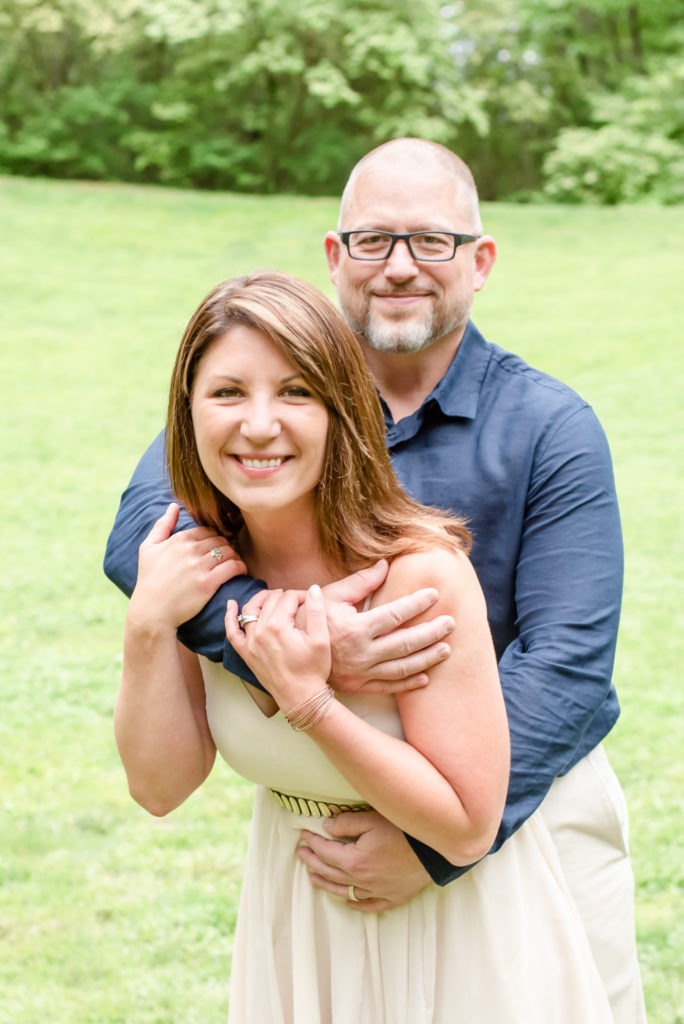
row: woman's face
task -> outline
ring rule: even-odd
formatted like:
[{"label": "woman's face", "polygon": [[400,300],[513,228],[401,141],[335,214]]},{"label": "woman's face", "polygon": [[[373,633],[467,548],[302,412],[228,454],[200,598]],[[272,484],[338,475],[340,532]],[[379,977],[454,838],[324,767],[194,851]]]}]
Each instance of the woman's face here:
[{"label": "woman's face", "polygon": [[320,398],[308,387],[303,377],[265,334],[247,326],[237,324],[213,342],[201,360],[193,388],[191,411],[200,461],[211,483],[240,509],[247,520],[252,515],[312,505],[314,491],[322,476],[328,428],[328,412]]}]

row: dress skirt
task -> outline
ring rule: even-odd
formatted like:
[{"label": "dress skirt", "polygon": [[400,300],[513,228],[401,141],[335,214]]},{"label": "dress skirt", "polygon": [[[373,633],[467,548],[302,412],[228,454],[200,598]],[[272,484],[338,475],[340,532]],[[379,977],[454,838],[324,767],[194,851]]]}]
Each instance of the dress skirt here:
[{"label": "dress skirt", "polygon": [[[311,885],[306,868],[296,855],[303,828],[326,835],[321,818],[287,811],[274,797],[270,789],[324,802],[353,804],[363,802],[307,734],[294,732],[281,714],[266,718],[241,682],[213,663],[203,662],[209,722],[220,753],[236,771],[256,783],[253,817],[235,935],[231,976],[229,1024],[611,1024],[613,1019],[579,915],[566,886],[555,847],[542,817],[535,813],[499,851],[447,886],[429,885],[405,905],[375,915],[349,909],[344,900]],[[386,732],[402,736],[395,700],[390,697],[343,697],[356,712]]]}]

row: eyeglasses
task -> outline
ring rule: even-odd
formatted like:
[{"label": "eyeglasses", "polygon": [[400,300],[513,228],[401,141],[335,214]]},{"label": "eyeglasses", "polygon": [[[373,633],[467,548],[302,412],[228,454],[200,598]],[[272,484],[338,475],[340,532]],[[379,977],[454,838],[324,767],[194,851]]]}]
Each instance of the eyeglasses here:
[{"label": "eyeglasses", "polygon": [[414,232],[403,234],[365,230],[355,230],[340,233],[339,237],[347,249],[351,258],[358,260],[381,261],[389,258],[397,242],[404,241],[411,256],[416,261],[435,262],[452,260],[455,256],[457,248],[461,245],[478,240],[482,236],[476,235],[439,231],[425,232]]}]

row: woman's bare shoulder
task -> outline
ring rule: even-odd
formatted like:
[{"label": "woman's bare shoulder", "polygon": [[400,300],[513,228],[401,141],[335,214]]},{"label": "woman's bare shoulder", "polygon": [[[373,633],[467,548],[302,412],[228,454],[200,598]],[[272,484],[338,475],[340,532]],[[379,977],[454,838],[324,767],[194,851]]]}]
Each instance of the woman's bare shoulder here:
[{"label": "woman's bare shoulder", "polygon": [[443,602],[450,604],[456,599],[467,594],[469,598],[481,592],[477,579],[468,556],[461,549],[435,546],[396,557],[392,562],[384,585],[378,593],[378,600],[373,602],[380,604],[423,588],[431,587],[439,590],[440,598],[437,607],[432,609],[432,615]]}]

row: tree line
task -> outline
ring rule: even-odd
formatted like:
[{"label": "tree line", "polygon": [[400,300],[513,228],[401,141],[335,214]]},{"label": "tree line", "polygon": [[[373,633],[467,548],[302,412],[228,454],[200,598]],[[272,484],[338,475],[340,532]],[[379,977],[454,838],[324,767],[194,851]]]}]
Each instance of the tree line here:
[{"label": "tree line", "polygon": [[684,201],[684,29],[680,0],[423,0],[117,0],[0,0],[0,173],[140,182],[263,193],[292,192],[314,195],[337,193],[354,161],[375,144],[400,135],[421,135],[449,145],[472,165],[484,199],[622,202],[648,197],[671,203]]}]

